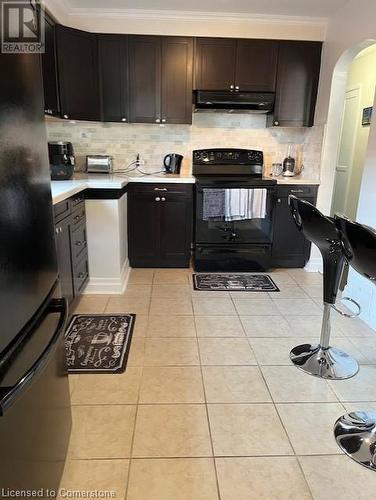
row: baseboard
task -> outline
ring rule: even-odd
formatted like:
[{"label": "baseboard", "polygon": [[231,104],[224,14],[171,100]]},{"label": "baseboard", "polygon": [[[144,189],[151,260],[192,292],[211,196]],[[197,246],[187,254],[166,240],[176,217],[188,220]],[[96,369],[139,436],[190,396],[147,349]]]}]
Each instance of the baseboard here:
[{"label": "baseboard", "polygon": [[124,263],[119,278],[98,278],[90,277],[88,284],[82,294],[122,294],[125,290],[129,279],[130,271],[129,263],[128,258]]},{"label": "baseboard", "polygon": [[318,272],[322,274],[323,272],[323,266],[322,259],[319,257],[314,257],[309,260],[304,268],[306,272]]}]

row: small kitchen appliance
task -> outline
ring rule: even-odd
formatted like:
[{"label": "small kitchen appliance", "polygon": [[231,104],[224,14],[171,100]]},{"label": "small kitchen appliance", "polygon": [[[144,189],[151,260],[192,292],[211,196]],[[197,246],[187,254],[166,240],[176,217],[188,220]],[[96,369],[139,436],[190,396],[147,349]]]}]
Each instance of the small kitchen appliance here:
[{"label": "small kitchen appliance", "polygon": [[49,142],[48,145],[49,156],[50,170],[51,180],[68,180],[72,178],[74,170],[75,164],[75,159],[73,146],[71,142],[55,141],[57,142]]},{"label": "small kitchen appliance", "polygon": [[167,174],[180,174],[182,159],[183,161],[183,156],[179,154],[173,153],[165,155],[163,162]]},{"label": "small kitchen appliance", "polygon": [[282,175],[285,177],[291,177],[296,175],[295,170],[295,165],[296,163],[295,159],[294,146],[291,144],[288,145],[287,155],[283,162],[283,171]]},{"label": "small kitchen appliance", "polygon": [[104,155],[87,155],[86,158],[86,167],[87,173],[100,173],[109,174],[113,172],[113,160],[112,156]]}]

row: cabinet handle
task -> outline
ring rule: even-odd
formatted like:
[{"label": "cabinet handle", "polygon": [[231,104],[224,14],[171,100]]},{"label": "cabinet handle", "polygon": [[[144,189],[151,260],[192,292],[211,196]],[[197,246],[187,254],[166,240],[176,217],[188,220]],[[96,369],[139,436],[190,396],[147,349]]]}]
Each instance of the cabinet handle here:
[{"label": "cabinet handle", "polygon": [[156,123],[160,123],[161,120],[158,118],[154,121],[156,121]]},{"label": "cabinet handle", "polygon": [[77,278],[81,279],[82,278],[86,277],[87,275],[87,273],[85,272],[80,272],[79,274],[78,272]]},{"label": "cabinet handle", "polygon": [[154,191],[168,191],[167,188],[154,188]]},{"label": "cabinet handle", "polygon": [[78,221],[82,219],[82,217],[78,215],[73,218],[75,219],[73,220]]},{"label": "cabinet handle", "polygon": [[277,126],[279,125],[279,121],[277,119],[275,122],[274,120],[274,125]]},{"label": "cabinet handle", "polygon": [[60,234],[62,231],[61,227],[56,227],[55,230],[56,234]]},{"label": "cabinet handle", "polygon": [[156,197],[155,200],[156,201],[158,202],[162,199],[160,197]]},{"label": "cabinet handle", "polygon": [[167,120],[163,118],[161,121],[163,123],[167,122],[165,121]]},{"label": "cabinet handle", "polygon": [[281,199],[279,197],[277,200],[277,203],[281,203]]},{"label": "cabinet handle", "polygon": [[230,85],[230,90],[233,90],[234,89],[234,85]]},{"label": "cabinet handle", "polygon": [[166,199],[167,198],[163,197],[161,199],[162,202],[166,201]]},{"label": "cabinet handle", "polygon": [[122,123],[123,122],[126,122],[128,120],[126,119],[128,118],[125,117],[121,118]]},{"label": "cabinet handle", "polygon": [[76,240],[75,245],[81,247],[79,246],[86,245],[86,241],[77,241]]},{"label": "cabinet handle", "polygon": [[64,114],[63,117],[64,119],[68,119],[69,118],[67,114]]},{"label": "cabinet handle", "polygon": [[304,190],[302,189],[291,189],[290,192],[293,193],[304,193]]},{"label": "cabinet handle", "polygon": [[235,86],[235,90],[238,91],[239,91],[239,86]]}]

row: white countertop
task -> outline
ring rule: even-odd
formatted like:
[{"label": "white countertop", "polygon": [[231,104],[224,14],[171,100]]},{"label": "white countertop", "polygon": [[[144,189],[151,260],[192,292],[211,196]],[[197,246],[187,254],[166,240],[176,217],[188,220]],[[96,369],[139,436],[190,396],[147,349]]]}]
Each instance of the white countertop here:
[{"label": "white countertop", "polygon": [[[53,204],[56,204],[86,189],[121,189],[128,184],[137,182],[146,183],[182,183],[195,184],[195,177],[188,174],[168,174],[146,175],[133,176],[100,174],[76,174],[73,180],[59,181],[51,181],[51,187]],[[277,184],[296,185],[319,185],[321,181],[302,178],[298,176],[289,178],[277,177]]]}]

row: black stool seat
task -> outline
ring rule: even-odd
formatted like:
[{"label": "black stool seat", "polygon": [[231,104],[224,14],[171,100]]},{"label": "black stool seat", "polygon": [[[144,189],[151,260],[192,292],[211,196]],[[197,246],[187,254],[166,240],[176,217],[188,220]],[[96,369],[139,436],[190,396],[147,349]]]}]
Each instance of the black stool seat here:
[{"label": "black stool seat", "polygon": [[[368,468],[376,471],[376,412],[372,411],[357,411],[342,416],[336,422],[334,428],[334,433],[337,443],[344,452],[354,460],[360,464]],[[336,216],[335,220],[337,227],[340,231],[346,257],[352,267],[362,275],[376,284],[376,234],[375,230],[371,228],[352,221],[343,217]]]},{"label": "black stool seat", "polygon": [[332,306],[334,308],[345,261],[345,254],[342,244],[340,232],[333,219],[325,216],[314,205],[290,194],[289,203],[292,216],[298,228],[308,240],[317,246],[321,253],[323,260],[323,299],[324,307],[320,343],[315,345],[309,344],[298,345],[291,350],[290,358],[294,365],[309,374],[328,379],[345,379],[354,376],[359,370],[358,362],[344,352],[329,345],[330,337],[330,317]]}]

